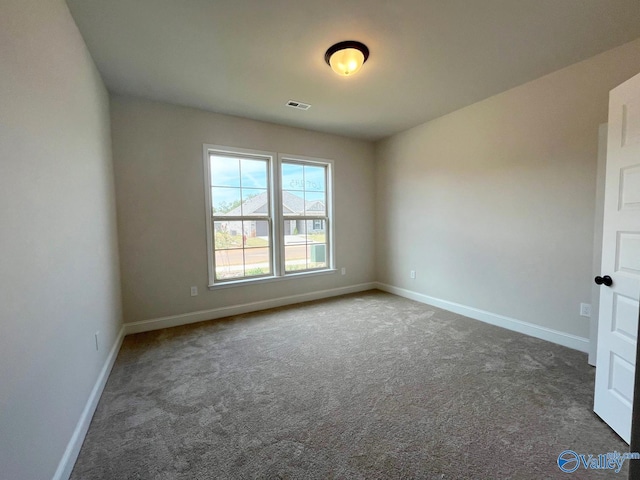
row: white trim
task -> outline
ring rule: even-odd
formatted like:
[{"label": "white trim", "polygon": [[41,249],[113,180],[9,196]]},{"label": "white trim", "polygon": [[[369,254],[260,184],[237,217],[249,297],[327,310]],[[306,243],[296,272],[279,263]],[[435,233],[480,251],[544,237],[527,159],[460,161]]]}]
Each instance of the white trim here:
[{"label": "white trim", "polygon": [[336,269],[319,269],[317,270],[309,270],[300,272],[288,273],[282,276],[275,276],[251,278],[234,281],[229,281],[222,283],[217,283],[213,285],[208,285],[208,290],[216,290],[235,287],[241,287],[263,283],[275,282],[289,280],[294,277],[302,277],[332,274],[338,273]]},{"label": "white trim", "polygon": [[215,267],[214,268],[213,247],[213,241],[212,230],[213,226],[212,217],[211,179],[210,166],[210,157],[209,152],[211,145],[203,144],[203,160],[204,172],[205,194],[205,219],[206,231],[207,253],[208,277],[208,283],[211,284],[213,282]]},{"label": "white trim", "polygon": [[90,394],[69,442],[53,476],[53,480],[65,480],[69,478],[73,469],[97,406],[115,361],[124,337],[125,328],[123,324],[121,328]]},{"label": "white trim", "polygon": [[282,202],[281,177],[281,167],[278,153],[276,154],[275,161],[271,163],[271,167],[270,174],[272,190],[270,199],[273,206],[272,215],[273,213],[272,236],[272,246],[273,252],[272,259],[274,267],[273,272],[275,278],[281,278],[284,273],[284,260],[285,256],[284,239],[284,228]]},{"label": "white trim", "polygon": [[589,351],[589,339],[570,334],[490,312],[433,297],[387,284],[376,282],[376,287],[380,290],[443,309],[477,320],[554,343],[586,353]]},{"label": "white trim", "polygon": [[134,322],[124,324],[125,335],[184,325],[203,321],[210,320],[288,305],[369,290],[375,288],[375,282],[365,283],[295,295],[288,296],[213,309],[193,312],[184,314]]}]

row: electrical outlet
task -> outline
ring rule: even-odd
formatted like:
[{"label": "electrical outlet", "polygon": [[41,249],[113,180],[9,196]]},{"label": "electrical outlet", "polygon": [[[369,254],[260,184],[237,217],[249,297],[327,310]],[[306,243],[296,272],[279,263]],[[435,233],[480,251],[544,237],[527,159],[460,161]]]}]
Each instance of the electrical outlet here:
[{"label": "electrical outlet", "polygon": [[98,330],[95,334],[95,345],[96,351],[99,351],[99,337],[100,333]]},{"label": "electrical outlet", "polygon": [[591,304],[581,303],[580,306],[580,316],[589,317],[591,317]]},{"label": "electrical outlet", "polygon": [[415,279],[416,277],[416,272],[415,270],[411,270],[410,273],[410,277],[411,279]]},{"label": "electrical outlet", "polygon": [[190,290],[191,297],[199,295],[198,294],[198,290],[197,286],[192,286]]},{"label": "electrical outlet", "polygon": [[346,275],[346,269],[347,268],[343,267],[341,269],[341,275]]}]

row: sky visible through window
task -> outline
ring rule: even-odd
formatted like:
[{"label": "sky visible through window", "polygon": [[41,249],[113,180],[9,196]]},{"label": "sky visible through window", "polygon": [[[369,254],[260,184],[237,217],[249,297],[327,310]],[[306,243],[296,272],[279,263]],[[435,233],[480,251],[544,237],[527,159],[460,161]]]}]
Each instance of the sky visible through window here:
[{"label": "sky visible through window", "polygon": [[[210,155],[211,167],[212,203],[215,214],[226,214],[251,198],[267,192],[268,184],[268,161],[260,160]],[[244,212],[237,212],[239,216]]]}]

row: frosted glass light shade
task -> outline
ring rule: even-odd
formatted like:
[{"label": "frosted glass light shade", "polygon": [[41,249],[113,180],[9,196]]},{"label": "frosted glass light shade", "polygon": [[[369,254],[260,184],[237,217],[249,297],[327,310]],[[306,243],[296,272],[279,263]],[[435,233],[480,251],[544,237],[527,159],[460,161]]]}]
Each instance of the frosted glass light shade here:
[{"label": "frosted glass light shade", "polygon": [[364,62],[364,56],[362,52],[354,48],[348,48],[346,49],[340,50],[331,55],[329,62],[333,71],[339,75],[344,76],[352,75],[360,70]]},{"label": "frosted glass light shade", "polygon": [[329,48],[325,54],[325,60],[336,74],[343,76],[350,76],[358,72],[366,61],[369,55],[369,49],[363,44],[356,41],[345,41],[336,44]]}]

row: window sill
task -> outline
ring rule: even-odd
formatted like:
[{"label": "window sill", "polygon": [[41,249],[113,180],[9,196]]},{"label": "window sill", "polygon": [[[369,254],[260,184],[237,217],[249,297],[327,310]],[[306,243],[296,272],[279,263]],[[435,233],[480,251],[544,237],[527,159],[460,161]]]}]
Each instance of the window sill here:
[{"label": "window sill", "polygon": [[302,277],[307,277],[331,274],[336,273],[338,269],[330,268],[328,269],[317,270],[305,272],[288,274],[281,276],[276,276],[264,277],[253,279],[241,279],[243,280],[225,282],[208,285],[208,290],[215,290],[236,287],[240,287],[266,283],[282,281],[292,279],[298,279]]}]

